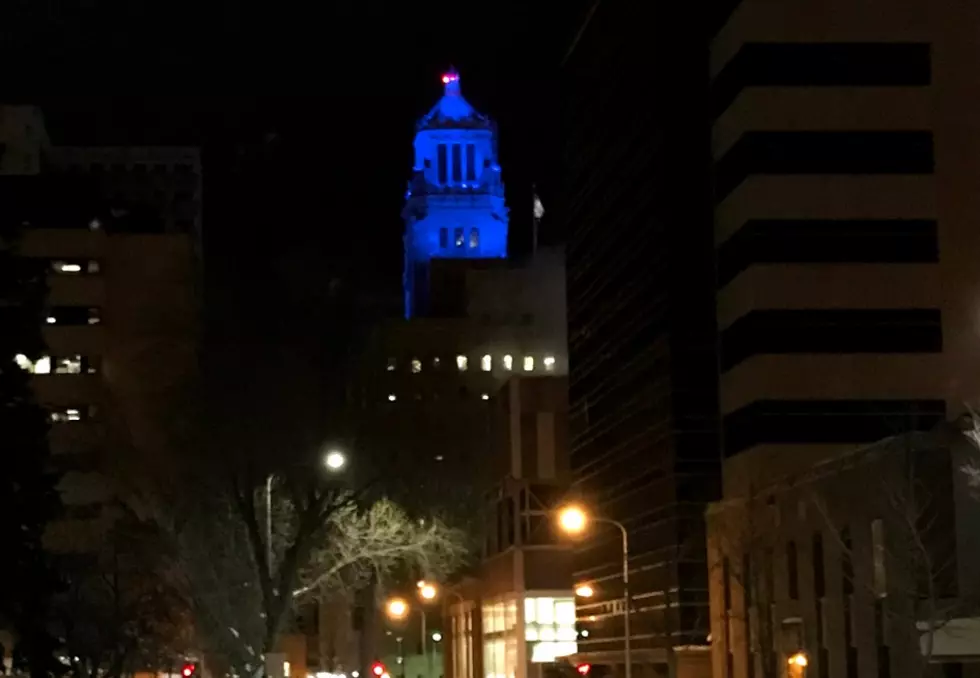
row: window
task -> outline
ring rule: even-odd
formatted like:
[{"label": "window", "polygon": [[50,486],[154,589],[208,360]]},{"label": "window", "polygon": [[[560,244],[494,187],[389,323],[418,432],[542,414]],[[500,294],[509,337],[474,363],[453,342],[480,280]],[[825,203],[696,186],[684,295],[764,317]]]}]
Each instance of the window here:
[{"label": "window", "polygon": [[721,367],[724,372],[753,356],[761,354],[868,353],[933,353],[942,351],[942,333],[941,314],[938,309],[844,309],[840,310],[755,310],[741,317],[724,330],[721,340]]},{"label": "window", "polygon": [[391,372],[396,370],[397,364],[397,360],[393,357],[389,357],[387,363],[387,371]]},{"label": "window", "polygon": [[55,374],[81,374],[83,371],[83,361],[81,355],[74,355],[74,356],[58,358],[56,361],[55,370]]},{"label": "window", "polygon": [[843,174],[847,175],[896,174],[932,174],[934,165],[932,133],[927,131],[804,131],[796,132],[752,131],[744,134],[715,165],[715,198],[719,202],[748,177],[755,174],[786,175],[812,174],[816,175]]},{"label": "window", "polygon": [[490,398],[489,394],[487,393],[482,393],[481,396],[481,400],[488,401]]},{"label": "window", "polygon": [[467,371],[468,367],[468,360],[467,356],[463,355],[456,355],[456,361],[457,367],[459,371]]},{"label": "window", "polygon": [[101,322],[100,309],[77,306],[60,306],[50,308],[46,320],[48,324],[74,325],[97,324]]},{"label": "window", "polygon": [[513,357],[510,354],[504,355],[502,361],[504,370],[509,371],[513,370]]},{"label": "window", "polygon": [[743,271],[756,264],[783,263],[927,263],[938,261],[937,221],[922,219],[855,219],[849,220],[761,219],[748,221],[718,248],[718,286],[723,287]]},{"label": "window", "polygon": [[883,520],[878,517],[871,522],[872,555],[873,555],[873,589],[874,593],[877,598],[883,598],[887,596],[886,558],[886,547]]},{"label": "window", "polygon": [[462,165],[461,144],[453,144],[452,149],[452,172],[453,182],[457,184],[462,182]]},{"label": "window", "polygon": [[465,245],[464,238],[464,229],[460,227],[454,228],[454,237],[455,247],[461,248]]},{"label": "window", "polygon": [[829,444],[840,443],[855,444],[875,442],[894,435],[896,431],[928,430],[945,420],[945,401],[937,400],[758,400],[726,416],[723,421],[725,448],[725,455],[729,457],[755,445],[766,444]]},{"label": "window", "polygon": [[798,554],[797,547],[794,541],[790,541],[787,545],[786,550],[788,577],[788,595],[791,600],[799,600],[799,585]]},{"label": "window", "polygon": [[413,358],[411,362],[411,372],[415,374],[420,373],[422,369],[422,365],[421,360]]},{"label": "window", "polygon": [[487,372],[491,371],[492,367],[492,359],[491,355],[487,354],[481,357],[481,370]]},{"label": "window", "polygon": [[441,365],[441,362],[439,357],[434,357],[432,360],[434,369],[439,369]]},{"label": "window", "polygon": [[446,249],[448,246],[448,229],[444,227],[439,229],[439,249]]},{"label": "window", "polygon": [[439,184],[444,185],[447,181],[447,150],[445,144],[438,144],[437,149],[437,179]]},{"label": "window", "polygon": [[523,368],[525,372],[530,372],[534,370],[534,360],[533,356],[525,356],[523,360]]},{"label": "window", "polygon": [[546,356],[543,361],[544,366],[546,371],[553,371],[555,367],[556,361],[554,356]]},{"label": "window", "polygon": [[52,423],[61,423],[78,422],[91,417],[94,413],[94,407],[78,406],[68,406],[64,407],[59,407],[55,408],[50,411],[50,419]]},{"label": "window", "polygon": [[475,148],[474,144],[466,144],[466,180],[471,182],[476,180],[476,163]]},{"label": "window", "polygon": [[475,228],[471,228],[469,236],[469,248],[475,248],[479,247],[479,229]]},{"label": "window", "polygon": [[51,265],[53,272],[60,274],[78,274],[84,271],[82,264],[74,262],[69,262],[61,260],[54,260]]},{"label": "window", "polygon": [[393,393],[392,393],[387,396],[388,401],[390,402],[394,402],[397,400],[397,396]]}]

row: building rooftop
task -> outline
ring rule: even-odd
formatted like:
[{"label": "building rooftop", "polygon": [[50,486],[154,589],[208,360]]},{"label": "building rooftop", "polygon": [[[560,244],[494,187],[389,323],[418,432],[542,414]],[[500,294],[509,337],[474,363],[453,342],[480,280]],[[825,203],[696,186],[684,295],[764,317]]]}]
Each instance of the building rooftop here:
[{"label": "building rooftop", "polygon": [[417,126],[417,130],[432,129],[492,129],[492,124],[488,116],[479,113],[461,94],[460,77],[456,70],[452,69],[441,77],[444,84],[444,94],[430,111],[420,119]]}]

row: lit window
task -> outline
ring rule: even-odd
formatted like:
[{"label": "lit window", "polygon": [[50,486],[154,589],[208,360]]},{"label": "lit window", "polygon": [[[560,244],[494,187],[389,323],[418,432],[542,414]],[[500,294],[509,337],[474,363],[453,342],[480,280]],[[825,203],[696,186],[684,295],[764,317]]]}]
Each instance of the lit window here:
[{"label": "lit window", "polygon": [[467,356],[463,355],[456,355],[456,361],[457,367],[459,371],[466,371],[468,368],[468,360]]},{"label": "lit window", "polygon": [[505,370],[510,371],[513,369],[513,357],[509,354],[503,356],[503,365]]},{"label": "lit window", "polygon": [[51,412],[50,417],[51,421],[55,423],[77,422],[81,420],[81,410],[77,408],[65,408],[57,410]]},{"label": "lit window", "polygon": [[88,318],[88,324],[92,325],[101,323],[100,311],[96,308],[90,308]]},{"label": "lit window", "polygon": [[388,358],[387,367],[387,371],[395,371],[397,364],[397,362],[395,358]]},{"label": "lit window", "polygon": [[433,360],[433,367],[437,369],[439,368],[441,363],[439,357],[434,357]]},{"label": "lit window", "polygon": [[397,400],[397,396],[393,393],[388,395],[388,401],[390,402],[394,402]]},{"label": "lit window", "polygon": [[555,356],[547,356],[543,359],[543,363],[546,371],[553,371],[555,366]]},{"label": "lit window", "polygon": [[421,360],[417,359],[412,359],[411,364],[411,372],[416,374],[421,372],[422,366]]},{"label": "lit window", "polygon": [[55,374],[82,374],[82,359],[80,355],[70,356],[70,357],[60,358],[56,359]]},{"label": "lit window", "polygon": [[455,247],[461,248],[465,245],[464,238],[464,228],[454,228],[454,239]]},{"label": "lit window", "polygon": [[33,371],[33,363],[23,354],[18,354],[14,356],[14,361],[17,366],[26,371]]},{"label": "lit window", "polygon": [[46,319],[47,324],[56,324],[57,320],[54,316],[48,316]]},{"label": "lit window", "polygon": [[471,228],[469,236],[469,248],[475,248],[479,247],[479,229],[475,228]]},{"label": "lit window", "polygon": [[75,263],[71,263],[63,261],[54,261],[51,266],[55,272],[65,274],[76,274],[82,272],[82,265]]},{"label": "lit window", "polygon": [[51,358],[46,356],[38,359],[33,366],[33,374],[50,374],[51,370]]},{"label": "lit window", "polygon": [[100,230],[102,226],[101,222],[97,219],[94,219],[89,222],[89,229],[95,231]]},{"label": "lit window", "polygon": [[489,394],[488,393],[484,393],[481,395],[481,399],[485,401],[489,400],[490,398]]},{"label": "lit window", "polygon": [[440,462],[444,460],[444,456],[442,455],[437,455],[434,457],[435,461]]},{"label": "lit window", "polygon": [[487,354],[481,358],[481,367],[482,371],[488,372],[492,370],[492,359],[491,355]]},{"label": "lit window", "polygon": [[533,356],[525,356],[523,360],[523,367],[524,371],[530,372],[534,370],[534,360]]}]

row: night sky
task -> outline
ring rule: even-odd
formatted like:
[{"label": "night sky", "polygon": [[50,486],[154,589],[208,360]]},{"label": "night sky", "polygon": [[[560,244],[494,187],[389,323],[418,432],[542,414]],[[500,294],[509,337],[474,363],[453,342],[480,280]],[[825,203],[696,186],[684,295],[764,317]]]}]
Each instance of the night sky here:
[{"label": "night sky", "polygon": [[[536,182],[546,207],[557,186],[559,63],[587,7],[587,2],[412,3],[372,0],[314,3],[146,2],[142,0],[79,0],[61,3],[21,2],[2,10],[9,53],[30,48],[33,56],[9,89],[19,100],[42,103],[53,144],[201,145],[204,156],[204,234],[208,366],[233,395],[239,417],[252,411],[268,423],[273,408],[281,412],[277,435],[288,429],[311,441],[323,432],[309,429],[341,390],[343,369],[360,332],[379,316],[398,312],[401,267],[401,208],[412,161],[411,144],[415,122],[441,95],[440,74],[452,64],[459,70],[466,99],[499,122],[501,160],[511,213],[511,251],[520,253],[530,240],[531,184]],[[546,220],[541,236],[543,243],[562,241]]]}]

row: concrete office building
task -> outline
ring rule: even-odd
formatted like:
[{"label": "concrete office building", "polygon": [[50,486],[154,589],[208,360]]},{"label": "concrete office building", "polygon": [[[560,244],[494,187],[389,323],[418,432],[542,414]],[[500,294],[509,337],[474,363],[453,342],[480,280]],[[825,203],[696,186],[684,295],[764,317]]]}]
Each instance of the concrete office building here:
[{"label": "concrete office building", "polygon": [[[973,179],[980,167],[980,121],[965,113],[980,104],[980,89],[971,65],[980,56],[979,7],[944,1],[779,2],[744,0],[733,3],[711,46],[716,249],[718,277],[717,321],[720,334],[720,395],[724,442],[723,503],[739,502],[788,477],[805,475],[816,464],[888,437],[935,427],[980,395],[977,308],[980,273],[972,258],[980,243],[975,223],[980,201]],[[904,667],[900,653],[876,658],[870,646],[821,644],[810,623],[805,633],[811,672],[864,678]],[[854,639],[871,623],[870,602],[855,600]],[[752,666],[738,659],[730,669],[716,656],[716,675],[745,676]],[[857,664],[845,658],[856,647]],[[716,611],[720,592],[711,592]]]},{"label": "concrete office building", "polygon": [[44,337],[49,353],[33,362],[18,356],[21,366],[33,373],[37,400],[51,412],[50,443],[55,464],[64,473],[60,490],[67,509],[64,520],[49,529],[48,542],[57,549],[82,550],[98,544],[113,515],[109,506],[117,495],[120,480],[138,464],[152,465],[167,454],[168,415],[173,413],[186,377],[196,370],[199,326],[196,240],[190,232],[166,231],[167,216],[133,199],[125,200],[106,194],[98,181],[84,175],[42,171],[49,148],[39,141],[29,153],[22,135],[30,126],[32,140],[45,140],[42,116],[31,107],[0,107],[0,120],[28,121],[1,128],[11,136],[0,138],[0,147],[19,148],[19,156],[40,159],[30,163],[33,173],[6,172],[0,178],[3,218],[15,220],[24,227],[20,255],[43,261],[48,271],[49,294]]}]

